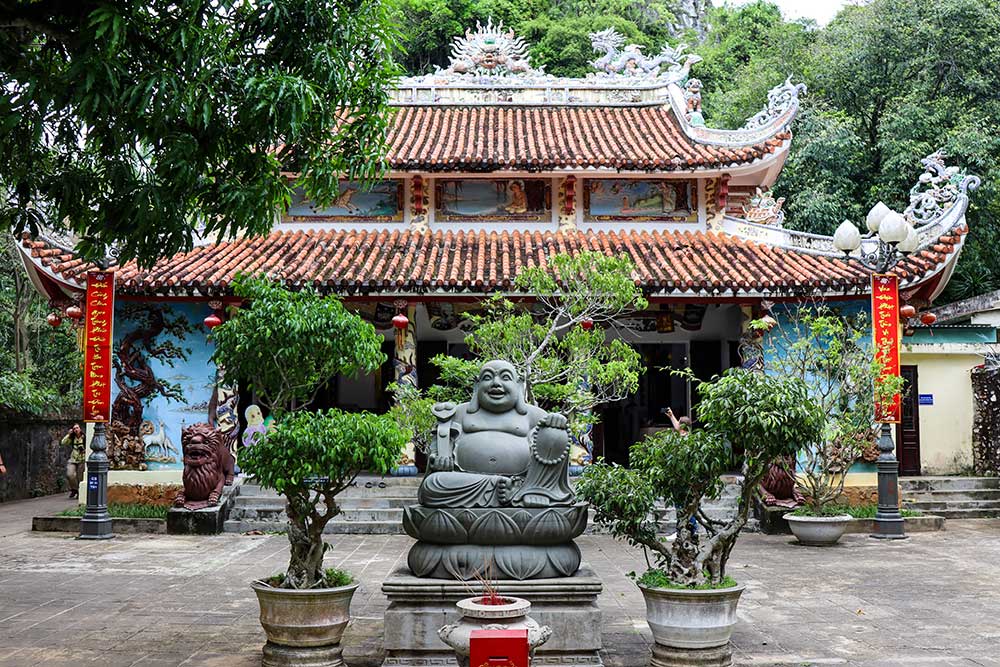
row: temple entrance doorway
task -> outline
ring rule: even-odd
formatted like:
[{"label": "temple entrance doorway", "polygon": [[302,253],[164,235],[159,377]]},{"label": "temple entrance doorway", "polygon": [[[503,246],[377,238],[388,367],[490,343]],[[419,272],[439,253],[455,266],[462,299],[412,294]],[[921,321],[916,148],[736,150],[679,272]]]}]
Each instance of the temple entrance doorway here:
[{"label": "temple entrance doorway", "polygon": [[595,455],[602,455],[610,462],[628,465],[628,448],[635,442],[656,431],[671,427],[667,412],[668,407],[679,417],[690,415],[690,400],[688,384],[683,378],[671,375],[670,370],[688,367],[689,343],[678,343],[640,344],[636,346],[642,356],[646,372],[639,378],[639,391],[624,400],[608,406],[601,410],[601,428],[595,431]]}]

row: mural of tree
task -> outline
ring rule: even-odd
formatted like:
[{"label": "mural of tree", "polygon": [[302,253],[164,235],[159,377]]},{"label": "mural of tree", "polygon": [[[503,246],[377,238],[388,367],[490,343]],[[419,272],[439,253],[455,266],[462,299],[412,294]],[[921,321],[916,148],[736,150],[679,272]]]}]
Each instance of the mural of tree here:
[{"label": "mural of tree", "polygon": [[162,396],[168,400],[183,401],[181,385],[157,378],[149,363],[153,359],[174,368],[175,361],[186,361],[190,351],[172,340],[182,341],[194,330],[184,314],[175,313],[170,306],[133,303],[125,303],[117,318],[133,328],[121,338],[114,355],[115,375],[114,379],[119,391],[112,408],[113,419],[122,422],[133,435],[138,434],[143,418],[144,405],[157,396]]}]

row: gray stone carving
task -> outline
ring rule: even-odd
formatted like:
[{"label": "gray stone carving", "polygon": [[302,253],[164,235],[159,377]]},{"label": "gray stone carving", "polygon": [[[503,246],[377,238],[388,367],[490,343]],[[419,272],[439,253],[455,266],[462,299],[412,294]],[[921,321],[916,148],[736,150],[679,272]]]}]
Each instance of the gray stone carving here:
[{"label": "gray stone carving", "polygon": [[654,56],[645,56],[641,51],[642,47],[636,44],[625,44],[626,38],[612,27],[589,35],[593,50],[603,54],[590,63],[598,72],[605,75],[623,77],[655,78],[664,75],[672,81],[681,81],[686,79],[691,65],[701,61],[701,57],[694,54],[683,54],[688,45],[682,44],[672,48],[669,44],[664,45],[660,53]]},{"label": "gray stone carving", "polygon": [[571,576],[580,566],[580,551],[572,540],[584,532],[587,522],[587,504],[577,502],[569,483],[568,464],[570,441],[565,417],[526,403],[524,387],[512,365],[504,361],[489,361],[482,366],[470,401],[459,405],[444,403],[433,406],[438,425],[428,458],[429,472],[419,488],[418,504],[404,509],[403,525],[407,533],[419,541],[410,550],[407,564],[417,577],[469,580],[485,573],[488,564],[496,578],[520,580]]},{"label": "gray stone carving", "polygon": [[755,115],[747,120],[742,129],[747,130],[762,127],[768,127],[791,110],[797,109],[799,95],[807,93],[807,87],[804,83],[792,84],[790,75],[785,82],[771,89],[768,94],[768,102],[766,107]]},{"label": "gray stone carving", "polygon": [[545,76],[542,68],[533,68],[530,63],[526,44],[510,29],[505,29],[502,20],[495,24],[490,17],[485,26],[478,22],[475,31],[467,30],[464,37],[457,37],[453,43],[449,67],[439,73],[473,77],[487,77],[521,75],[526,76]]},{"label": "gray stone carving", "polygon": [[960,197],[977,188],[982,180],[977,176],[968,174],[956,166],[949,166],[945,164],[946,153],[942,148],[920,160],[925,169],[910,192],[910,202],[903,215],[918,227],[932,223],[942,216]]}]

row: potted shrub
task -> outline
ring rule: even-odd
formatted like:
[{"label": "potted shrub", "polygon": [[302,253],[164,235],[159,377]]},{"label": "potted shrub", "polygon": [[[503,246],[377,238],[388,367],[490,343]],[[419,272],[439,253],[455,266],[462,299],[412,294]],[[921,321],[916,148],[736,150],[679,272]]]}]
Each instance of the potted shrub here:
[{"label": "potted shrub", "polygon": [[375,371],[384,359],[380,349],[382,340],[371,325],[344,309],[339,300],[307,290],[291,292],[263,279],[240,277],[234,284],[234,292],[249,303],[212,332],[216,347],[214,358],[227,375],[247,383],[259,401],[270,409],[276,423],[257,443],[241,452],[239,465],[262,485],[286,496],[290,555],[286,571],[252,584],[261,606],[260,620],[269,641],[264,649],[264,665],[295,664],[301,660],[311,665],[340,664],[340,640],[349,619],[350,601],[357,586],[348,573],[324,567],[324,556],[329,546],[323,539],[324,526],[340,512],[336,498],[363,469],[385,474],[395,466],[407,438],[391,417],[331,410],[312,412],[305,411],[325,383],[336,375]]},{"label": "potted shrub", "polygon": [[[775,458],[793,455],[802,443],[816,441],[824,418],[801,380],[733,368],[710,382],[701,382],[689,375],[701,400],[694,410],[702,426],[685,435],[662,430],[631,446],[629,468],[599,462],[586,469],[577,488],[578,494],[592,504],[597,522],[607,527],[612,534],[652,554],[656,564],[636,579],[647,604],[647,619],[655,640],[654,654],[663,661],[684,651],[713,649],[728,655],[728,644],[736,618],[736,605],[745,587],[727,575],[726,564],[734,545],[747,520],[758,484]],[[734,450],[743,452],[739,499],[734,515],[723,521],[710,519],[701,508],[703,498],[717,496],[722,487],[721,475],[728,471]],[[658,501],[677,508],[677,533],[673,543],[660,538],[650,517]]]},{"label": "potted shrub", "polygon": [[812,308],[800,307],[786,314],[784,325],[768,335],[768,371],[798,378],[804,382],[812,399],[817,403],[825,416],[824,427],[815,441],[807,443],[800,451],[797,462],[796,487],[805,499],[805,504],[785,517],[792,532],[800,543],[812,546],[830,546],[840,540],[852,518],[844,509],[841,501],[848,470],[868,452],[878,453],[874,446],[878,427],[874,420],[875,399],[887,400],[903,387],[900,376],[883,374],[881,364],[874,359],[868,340],[868,319],[864,313],[853,315],[840,314],[825,306],[818,305]]}]

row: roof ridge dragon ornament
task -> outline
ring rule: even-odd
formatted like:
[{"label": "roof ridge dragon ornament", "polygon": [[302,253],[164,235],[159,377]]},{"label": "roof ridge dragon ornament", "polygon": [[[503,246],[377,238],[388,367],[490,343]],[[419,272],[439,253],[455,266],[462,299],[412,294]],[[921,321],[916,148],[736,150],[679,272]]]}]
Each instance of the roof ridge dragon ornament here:
[{"label": "roof ridge dragon ornament", "polygon": [[768,102],[765,108],[747,120],[742,129],[747,130],[767,126],[794,107],[798,106],[798,96],[807,92],[807,86],[803,83],[793,84],[789,75],[784,82],[772,88],[768,93]]},{"label": "roof ridge dragon ornament", "polygon": [[634,43],[628,44],[625,37],[614,28],[607,29],[589,34],[593,50],[604,54],[589,63],[598,71],[597,76],[605,76],[617,78],[653,78],[666,77],[673,82],[686,80],[691,66],[701,61],[701,57],[695,54],[684,54],[689,45],[682,43],[675,47],[665,44],[659,53],[653,56],[647,56],[642,53],[642,46]]},{"label": "roof ridge dragon ornament", "polygon": [[939,219],[959,198],[980,185],[981,180],[978,176],[968,174],[956,166],[947,166],[945,162],[947,155],[944,149],[940,149],[920,160],[926,169],[910,191],[910,203],[902,215],[919,228]]},{"label": "roof ridge dragon ornament", "polygon": [[528,47],[522,38],[515,36],[514,30],[505,28],[502,20],[495,24],[489,17],[485,26],[477,20],[475,31],[467,29],[464,37],[458,36],[453,40],[449,68],[434,73],[476,77],[529,76],[545,76],[543,69],[532,67],[529,60]]}]

